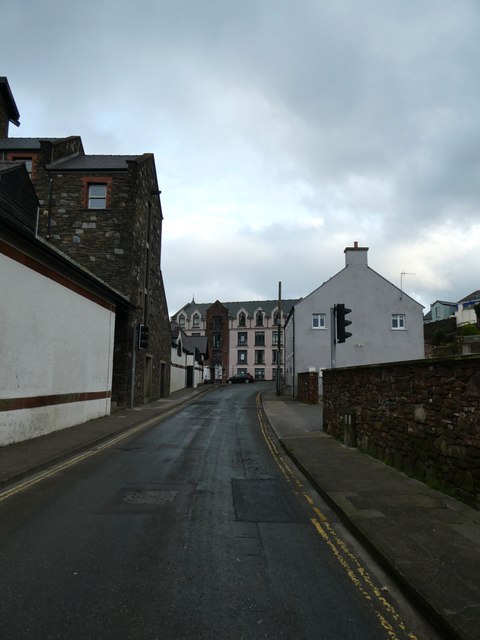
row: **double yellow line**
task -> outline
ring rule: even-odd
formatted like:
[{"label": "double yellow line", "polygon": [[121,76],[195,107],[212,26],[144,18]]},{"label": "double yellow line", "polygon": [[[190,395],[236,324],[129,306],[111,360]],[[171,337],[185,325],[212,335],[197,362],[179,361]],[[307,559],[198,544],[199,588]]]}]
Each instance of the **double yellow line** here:
[{"label": "double yellow line", "polygon": [[390,640],[418,640],[417,636],[412,632],[408,630],[400,615],[392,604],[385,596],[385,590],[375,584],[368,572],[335,530],[319,507],[315,504],[315,500],[305,491],[303,482],[296,471],[289,463],[277,446],[277,440],[273,433],[263,410],[261,400],[261,392],[256,398],[257,413],[261,432],[270,451],[278,467],[296,495],[303,497],[312,513],[310,520],[317,533],[330,550],[345,572],[348,577],[372,609],[379,623],[386,632],[387,636]]},{"label": "double yellow line", "polygon": [[179,407],[175,407],[165,412],[138,424],[90,448],[44,470],[34,474],[23,480],[16,483],[0,492],[0,503],[57,474],[62,471],[79,463],[153,425],[162,421],[179,411]]}]

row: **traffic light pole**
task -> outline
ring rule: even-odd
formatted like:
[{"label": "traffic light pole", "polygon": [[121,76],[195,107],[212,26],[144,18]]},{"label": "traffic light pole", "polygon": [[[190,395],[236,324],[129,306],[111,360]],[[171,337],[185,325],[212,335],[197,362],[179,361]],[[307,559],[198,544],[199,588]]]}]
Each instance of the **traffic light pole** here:
[{"label": "traffic light pole", "polygon": [[331,338],[331,369],[336,368],[336,315],[334,306],[330,310],[330,320],[331,330],[330,334]]},{"label": "traffic light pole", "polygon": [[134,398],[135,384],[136,362],[136,356],[138,337],[138,333],[137,326],[138,325],[134,324],[133,329],[133,334],[132,357],[131,375],[130,394],[130,408],[133,409],[134,407]]}]

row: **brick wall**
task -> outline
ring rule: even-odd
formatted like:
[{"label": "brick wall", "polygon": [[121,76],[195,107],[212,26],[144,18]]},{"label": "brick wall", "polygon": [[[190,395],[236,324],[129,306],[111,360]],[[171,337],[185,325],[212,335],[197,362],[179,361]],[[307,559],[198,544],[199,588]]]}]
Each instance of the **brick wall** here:
[{"label": "brick wall", "polygon": [[[219,364],[222,368],[222,382],[225,382],[228,375],[229,365],[229,311],[221,302],[217,301],[209,307],[206,313],[206,332],[209,354],[209,364],[211,372],[211,379],[215,381],[215,366]],[[220,346],[215,345],[215,336],[220,339]],[[215,325],[215,317],[219,317],[219,324]]]},{"label": "brick wall", "polygon": [[425,360],[328,370],[323,372],[324,430],[340,440],[344,440],[345,416],[354,415],[357,447],[364,451],[474,506],[480,509],[480,355],[429,360]]},{"label": "brick wall", "polygon": [[318,372],[303,372],[298,374],[298,401],[308,404],[318,404],[319,398],[318,387]]}]

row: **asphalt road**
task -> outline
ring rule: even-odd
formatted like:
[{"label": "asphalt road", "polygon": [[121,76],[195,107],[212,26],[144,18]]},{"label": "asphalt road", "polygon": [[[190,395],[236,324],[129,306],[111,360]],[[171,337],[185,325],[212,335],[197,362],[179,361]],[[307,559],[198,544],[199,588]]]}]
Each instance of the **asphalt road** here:
[{"label": "asphalt road", "polygon": [[278,451],[255,399],[260,385],[234,385],[200,397],[176,415],[135,436],[95,454],[0,503],[0,637],[6,640],[29,639],[234,640],[281,639],[298,640],[409,639],[394,609],[376,587],[363,580],[363,567],[350,568],[356,564],[319,510],[314,508],[310,493]]}]

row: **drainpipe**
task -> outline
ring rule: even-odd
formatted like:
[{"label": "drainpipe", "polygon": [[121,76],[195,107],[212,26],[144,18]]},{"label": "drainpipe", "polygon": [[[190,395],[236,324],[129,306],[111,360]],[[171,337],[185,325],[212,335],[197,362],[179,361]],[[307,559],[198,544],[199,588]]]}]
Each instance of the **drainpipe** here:
[{"label": "drainpipe", "polygon": [[35,233],[35,238],[38,238],[39,236],[38,232],[39,228],[39,224],[40,208],[41,207],[37,206],[36,220]]},{"label": "drainpipe", "polygon": [[53,186],[53,179],[50,179],[49,193],[48,204],[48,211],[47,226],[47,230],[46,239],[48,240],[50,239],[51,221],[52,196]]}]

